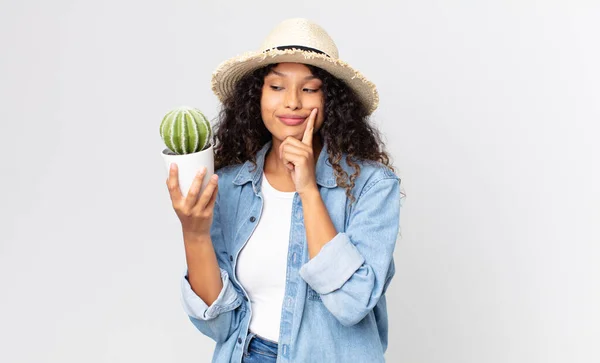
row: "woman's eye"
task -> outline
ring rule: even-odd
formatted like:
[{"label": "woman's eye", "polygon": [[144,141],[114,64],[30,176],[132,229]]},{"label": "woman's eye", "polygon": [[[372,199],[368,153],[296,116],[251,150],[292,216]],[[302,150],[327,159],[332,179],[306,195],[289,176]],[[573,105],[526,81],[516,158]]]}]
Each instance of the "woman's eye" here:
[{"label": "woman's eye", "polygon": [[314,93],[318,91],[318,89],[309,89],[305,88],[304,91],[310,93]]},{"label": "woman's eye", "polygon": [[271,85],[270,88],[276,91],[278,91],[284,88],[276,86]]}]

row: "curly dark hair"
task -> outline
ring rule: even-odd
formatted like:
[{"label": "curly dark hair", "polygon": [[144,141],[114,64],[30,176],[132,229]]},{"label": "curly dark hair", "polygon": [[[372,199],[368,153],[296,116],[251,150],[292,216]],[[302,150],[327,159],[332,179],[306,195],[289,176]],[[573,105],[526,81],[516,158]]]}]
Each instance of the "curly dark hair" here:
[{"label": "curly dark hair", "polygon": [[[379,162],[394,171],[378,130],[370,124],[367,109],[354,92],[346,83],[319,67],[307,65],[313,75],[322,81],[322,91],[324,95],[324,121],[318,133],[327,146],[328,159],[334,170],[337,185],[346,189],[346,194],[351,201],[355,200],[351,192],[360,173],[360,167],[357,161],[371,162]],[[264,79],[276,64],[271,64],[250,73],[237,82],[233,92],[223,103],[215,128],[215,169],[243,163],[249,159],[256,167],[256,154],[265,144],[272,139],[272,135],[264,125],[261,114],[261,99]],[[340,165],[343,154],[346,154],[346,163],[356,171],[349,176]]]}]

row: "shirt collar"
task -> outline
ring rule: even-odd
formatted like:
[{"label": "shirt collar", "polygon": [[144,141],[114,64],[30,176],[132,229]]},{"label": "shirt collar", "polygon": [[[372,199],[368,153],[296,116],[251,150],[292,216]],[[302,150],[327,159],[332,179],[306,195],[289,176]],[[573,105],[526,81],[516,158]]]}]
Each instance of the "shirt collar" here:
[{"label": "shirt collar", "polygon": [[[265,157],[273,141],[268,141],[258,152],[256,156],[256,169],[251,161],[246,161],[242,166],[235,178],[234,177],[233,183],[237,185],[242,185],[248,182],[252,182],[255,193],[260,191],[261,180],[264,168]],[[337,186],[334,170],[328,159],[327,144],[325,141],[316,164],[316,181],[318,185],[329,188],[333,188]]]}]

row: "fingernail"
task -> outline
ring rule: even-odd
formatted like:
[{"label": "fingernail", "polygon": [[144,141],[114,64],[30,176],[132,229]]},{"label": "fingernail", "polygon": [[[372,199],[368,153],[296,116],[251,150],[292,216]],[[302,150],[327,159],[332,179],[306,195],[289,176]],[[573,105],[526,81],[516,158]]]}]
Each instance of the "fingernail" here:
[{"label": "fingernail", "polygon": [[170,169],[173,170],[175,169],[175,163],[170,163]]}]

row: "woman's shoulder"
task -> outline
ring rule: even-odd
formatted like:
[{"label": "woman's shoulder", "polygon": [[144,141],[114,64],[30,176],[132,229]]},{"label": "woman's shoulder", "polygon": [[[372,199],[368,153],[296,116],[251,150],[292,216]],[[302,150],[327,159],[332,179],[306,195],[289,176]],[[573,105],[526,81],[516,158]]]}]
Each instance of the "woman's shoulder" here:
[{"label": "woman's shoulder", "polygon": [[225,179],[233,180],[239,172],[240,170],[245,164],[240,164],[230,165],[222,167],[215,171],[215,175],[216,173],[221,181],[221,179],[227,180]]},{"label": "woman's shoulder", "polygon": [[342,156],[343,163],[339,163],[346,172],[347,172],[349,176],[356,172],[352,164],[357,164],[361,170],[356,180],[356,183],[360,182],[366,184],[376,183],[377,182],[384,179],[395,179],[400,181],[400,178],[391,167],[386,165],[379,161],[355,159],[354,157],[350,163],[346,154]]},{"label": "woman's shoulder", "polygon": [[355,164],[360,168],[359,173],[354,180],[353,193],[356,198],[360,198],[365,193],[373,189],[373,187],[377,186],[383,190],[398,188],[399,190],[400,182],[400,178],[391,167],[389,167],[383,163],[378,161],[358,159],[353,158],[349,161],[347,155],[343,154],[339,163],[341,168],[347,173],[348,177],[351,177],[356,171],[352,165]]}]

